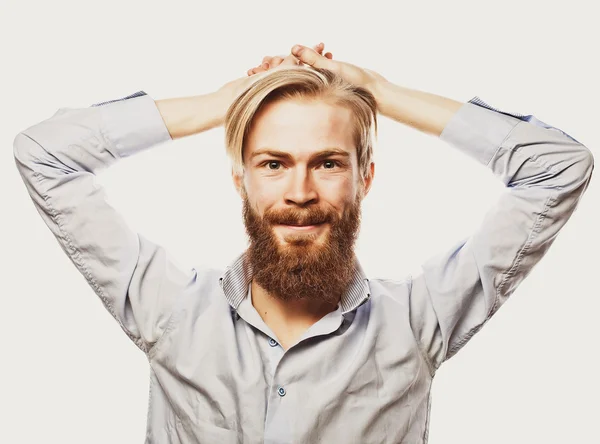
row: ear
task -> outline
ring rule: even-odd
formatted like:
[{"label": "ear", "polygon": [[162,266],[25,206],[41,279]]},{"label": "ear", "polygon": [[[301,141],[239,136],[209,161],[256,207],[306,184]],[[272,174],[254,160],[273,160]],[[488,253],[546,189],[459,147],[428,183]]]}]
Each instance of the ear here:
[{"label": "ear", "polygon": [[245,194],[245,189],[243,185],[243,175],[236,173],[235,169],[233,167],[231,171],[231,172],[234,185],[240,197],[244,198]]},{"label": "ear", "polygon": [[364,185],[363,199],[367,195],[371,187],[374,178],[375,170],[375,163],[371,162],[369,166],[369,171],[367,176],[363,178],[363,187]]}]

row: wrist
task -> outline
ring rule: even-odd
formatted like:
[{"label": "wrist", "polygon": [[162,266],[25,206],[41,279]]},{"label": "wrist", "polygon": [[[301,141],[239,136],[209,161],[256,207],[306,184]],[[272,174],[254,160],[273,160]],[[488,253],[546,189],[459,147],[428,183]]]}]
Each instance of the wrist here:
[{"label": "wrist", "polygon": [[197,134],[219,126],[223,123],[227,107],[225,99],[217,92],[191,97],[189,102],[182,106],[182,110],[186,110],[181,114],[188,117],[180,120],[180,129],[179,133],[184,136]]},{"label": "wrist", "polygon": [[158,100],[156,104],[166,126],[172,138],[175,139],[192,135],[202,132],[221,125],[224,121],[225,114],[228,108],[229,104],[227,95],[220,92],[208,93],[210,94]]},{"label": "wrist", "polygon": [[390,82],[378,82],[374,92],[380,114],[400,123],[405,124],[428,134],[439,136],[450,119],[464,103],[452,99],[426,92],[401,86]]},{"label": "wrist", "polygon": [[383,79],[377,79],[372,83],[368,89],[372,93],[376,100],[379,113],[385,116],[389,116],[389,98],[390,98],[393,86],[392,83],[387,80],[382,78]]},{"label": "wrist", "polygon": [[234,91],[228,88],[222,88],[210,94],[209,95],[210,99],[210,104],[213,110],[213,116],[212,127],[220,126],[224,124],[225,118],[227,111],[237,96]]}]

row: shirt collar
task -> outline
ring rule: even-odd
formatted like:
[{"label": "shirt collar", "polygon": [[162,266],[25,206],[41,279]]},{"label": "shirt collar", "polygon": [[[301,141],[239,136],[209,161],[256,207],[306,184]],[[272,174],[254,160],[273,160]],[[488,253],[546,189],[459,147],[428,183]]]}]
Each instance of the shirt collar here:
[{"label": "shirt collar", "polygon": [[[243,299],[247,297],[248,287],[252,278],[252,268],[245,250],[230,266],[229,265],[219,279],[220,284],[227,299],[233,311],[237,312],[239,306]],[[355,268],[352,280],[347,290],[342,296],[340,302],[340,307],[343,315],[350,312],[366,302],[370,297],[370,292],[367,279],[363,269],[358,260],[359,259],[355,259]]]}]

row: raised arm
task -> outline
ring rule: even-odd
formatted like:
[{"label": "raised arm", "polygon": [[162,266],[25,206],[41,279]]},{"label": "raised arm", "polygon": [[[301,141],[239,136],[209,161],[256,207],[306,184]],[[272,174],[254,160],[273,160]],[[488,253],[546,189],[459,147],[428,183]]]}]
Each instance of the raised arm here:
[{"label": "raised arm", "polygon": [[119,160],[176,138],[197,133],[220,124],[231,101],[248,83],[248,77],[230,83],[215,93],[195,97],[155,101],[142,90],[124,98],[101,103],[83,108],[62,108],[49,118],[18,133],[14,140],[14,154],[16,165],[37,210],[63,249],[115,319],[140,349],[147,352],[162,334],[175,299],[196,280],[196,270],[179,267],[164,249],[130,228],[121,215],[107,203],[104,189],[96,183],[95,174]]},{"label": "raised arm", "polygon": [[336,71],[349,81],[370,90],[376,97],[380,113],[428,134],[437,136],[488,168],[506,187],[505,192],[488,213],[475,233],[459,242],[451,249],[427,260],[420,275],[412,280],[409,306],[411,325],[432,373],[447,359],[456,353],[490,318],[507,299],[545,254],[575,210],[589,183],[594,166],[592,154],[586,147],[561,130],[545,123],[531,115],[513,114],[502,112],[486,104],[477,97],[466,103],[392,84],[376,73],[345,63],[327,59],[302,46],[293,48],[292,52],[307,64]]},{"label": "raised arm", "polygon": [[412,325],[433,371],[454,354],[483,326],[515,290],[547,252],[561,230],[572,215],[589,184],[594,166],[593,156],[587,148],[565,133],[529,115],[503,113],[486,104],[476,97],[461,107],[452,117],[441,133],[440,138],[487,167],[506,187],[501,197],[487,213],[476,232],[459,242],[451,249],[427,260],[423,265],[423,273],[413,279],[410,307]]}]

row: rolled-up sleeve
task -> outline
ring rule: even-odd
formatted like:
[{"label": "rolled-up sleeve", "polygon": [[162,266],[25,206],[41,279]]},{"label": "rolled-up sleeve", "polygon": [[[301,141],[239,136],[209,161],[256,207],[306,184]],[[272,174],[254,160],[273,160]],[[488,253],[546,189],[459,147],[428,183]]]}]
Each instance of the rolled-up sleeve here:
[{"label": "rolled-up sleeve", "polygon": [[146,93],[85,108],[62,108],[49,118],[20,132],[15,138],[13,145],[16,165],[34,205],[55,238],[108,310],[138,347],[147,353],[164,330],[177,295],[196,279],[196,271],[179,266],[164,249],[130,228],[122,216],[107,203],[105,190],[97,184],[95,174],[121,159],[170,140],[170,135],[153,99]]},{"label": "rolled-up sleeve", "polygon": [[464,104],[451,119],[440,136],[446,142],[487,167],[506,187],[500,198],[486,214],[478,229],[471,236],[456,243],[454,247],[428,259],[422,266],[422,273],[412,279],[410,299],[410,317],[415,335],[433,371],[454,354],[480,329],[507,299],[546,253],[561,229],[572,215],[589,184],[594,166],[593,157],[589,149],[561,130],[546,124],[530,116],[500,112],[476,98]]}]

